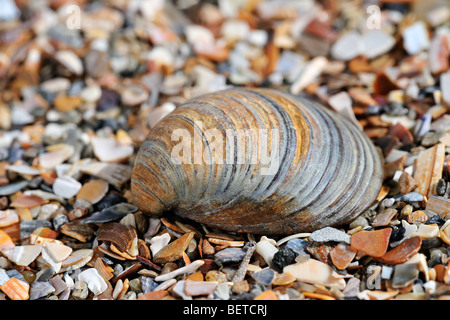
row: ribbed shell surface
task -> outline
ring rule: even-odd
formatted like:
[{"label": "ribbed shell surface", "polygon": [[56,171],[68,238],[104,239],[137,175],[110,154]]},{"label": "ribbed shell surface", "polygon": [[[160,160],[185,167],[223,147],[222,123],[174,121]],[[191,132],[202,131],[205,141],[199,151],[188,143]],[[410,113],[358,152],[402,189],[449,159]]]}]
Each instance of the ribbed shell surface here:
[{"label": "ribbed shell surface", "polygon": [[224,230],[272,235],[311,231],[328,226],[338,226],[353,220],[373,203],[381,187],[382,177],[381,159],[371,141],[349,121],[314,102],[272,89],[244,89],[238,88],[197,97],[180,106],[153,128],[138,152],[131,182],[132,192],[138,207],[145,212],[157,215],[170,210],[180,216]]}]

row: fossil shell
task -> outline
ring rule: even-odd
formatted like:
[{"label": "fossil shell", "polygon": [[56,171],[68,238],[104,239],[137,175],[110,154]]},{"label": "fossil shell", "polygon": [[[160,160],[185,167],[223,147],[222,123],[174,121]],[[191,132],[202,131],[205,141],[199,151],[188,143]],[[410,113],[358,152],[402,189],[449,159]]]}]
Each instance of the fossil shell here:
[{"label": "fossil shell", "polygon": [[377,196],[382,184],[381,160],[373,144],[354,124],[326,108],[306,99],[271,89],[250,89],[237,88],[196,97],[180,106],[156,125],[142,145],[137,155],[132,175],[131,186],[136,205],[145,213],[158,214],[173,210],[177,215],[224,230],[262,234],[285,234],[317,230],[327,226],[338,226],[350,222],[370,206]]}]

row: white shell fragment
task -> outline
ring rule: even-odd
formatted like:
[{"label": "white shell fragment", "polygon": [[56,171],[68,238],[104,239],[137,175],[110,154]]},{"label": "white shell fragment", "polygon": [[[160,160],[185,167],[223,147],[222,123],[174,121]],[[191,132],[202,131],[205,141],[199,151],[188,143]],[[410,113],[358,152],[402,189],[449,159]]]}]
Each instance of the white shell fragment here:
[{"label": "white shell fragment", "polygon": [[304,282],[312,284],[317,284],[331,287],[335,287],[340,290],[344,290],[346,283],[342,276],[335,272],[332,267],[324,263],[314,259],[309,259],[304,262],[300,262],[293,264],[284,267],[283,272],[292,274],[298,281]]},{"label": "white shell fragment", "polygon": [[86,270],[81,272],[78,277],[79,281],[83,281],[83,282],[87,283],[89,290],[95,294],[93,295],[99,295],[107,289],[108,287],[104,279],[103,279],[95,268],[90,268]]},{"label": "white shell fragment", "polygon": [[40,171],[27,165],[10,165],[12,166],[8,166],[8,170],[19,174],[26,175],[39,175],[40,173]]},{"label": "white shell fragment", "polygon": [[430,44],[427,27],[423,21],[419,21],[404,29],[402,34],[403,38],[403,44],[406,51],[411,55],[417,54],[421,51],[428,48]]},{"label": "white shell fragment", "polygon": [[152,253],[152,257],[166,245],[170,242],[171,236],[170,238],[170,234],[166,233],[165,233],[160,236],[156,236],[151,238],[149,242],[150,242],[150,249]]},{"label": "white shell fragment", "polygon": [[347,92],[343,91],[341,92],[336,94],[330,97],[328,101],[329,104],[335,111],[343,116],[355,124],[361,130],[363,129],[361,125],[357,120],[352,108],[352,100],[350,96]]},{"label": "white shell fragment", "polygon": [[67,176],[58,177],[55,181],[53,185],[53,191],[56,195],[66,199],[69,199],[77,195],[82,186],[82,184],[75,179],[71,177],[66,175]]},{"label": "white shell fragment", "polygon": [[367,58],[372,59],[377,57],[388,52],[392,49],[395,44],[395,39],[390,35],[382,30],[371,30],[363,35],[364,50],[363,53]]},{"label": "white shell fragment", "polygon": [[80,75],[84,72],[83,64],[79,57],[72,51],[68,50],[61,50],[57,52],[56,51],[55,58],[70,71],[76,75]]},{"label": "white shell fragment", "polygon": [[334,59],[346,61],[350,60],[361,54],[364,50],[364,44],[362,40],[362,37],[358,31],[351,30],[341,36],[334,44],[331,49],[331,54]]},{"label": "white shell fragment", "polygon": [[316,79],[322,72],[328,63],[328,59],[324,57],[321,56],[313,58],[310,62],[309,61],[301,73],[298,77],[293,83],[290,89],[291,93],[296,94],[302,91],[305,87]]},{"label": "white shell fragment", "polygon": [[80,249],[71,253],[67,258],[62,261],[62,268],[70,268],[71,270],[75,270],[80,268],[84,266],[92,259],[94,251],[91,249]]},{"label": "white shell fragment", "polygon": [[176,109],[176,105],[170,102],[166,102],[152,110],[148,117],[149,124],[151,128],[155,126],[162,119],[170,113]]},{"label": "white shell fragment", "polygon": [[375,58],[390,51],[395,44],[395,38],[382,30],[371,30],[361,35],[360,33],[354,30],[351,30],[340,37],[334,44],[331,49],[332,57],[337,60],[348,61],[360,55],[363,55],[370,59]]},{"label": "white shell fragment", "polygon": [[28,266],[32,262],[38,257],[42,250],[42,245],[25,245],[23,246],[18,246],[7,248],[1,250],[4,255],[10,260],[16,264],[20,266]]},{"label": "white shell fragment", "polygon": [[51,259],[57,262],[60,262],[64,260],[72,253],[73,249],[70,247],[63,244],[55,243],[46,243],[43,249],[43,253],[45,252]]},{"label": "white shell fragment", "polygon": [[50,152],[44,153],[39,156],[39,166],[45,169],[52,169],[61,164],[68,159],[74,154],[74,147],[70,145],[65,145],[60,148],[56,150]]},{"label": "white shell fragment", "polygon": [[155,277],[155,281],[160,282],[168,280],[173,278],[181,274],[186,274],[195,272],[196,270],[204,264],[204,260],[195,260],[190,264],[180,268],[168,273]]},{"label": "white shell fragment", "polygon": [[129,157],[133,154],[134,150],[132,146],[126,145],[120,145],[115,139],[111,138],[107,138],[93,137],[91,141],[93,148],[95,156],[101,161],[108,162],[119,162]]},{"label": "white shell fragment", "polygon": [[256,244],[256,252],[261,255],[268,265],[271,266],[274,255],[278,252],[278,250],[275,246],[272,241],[270,241],[267,237],[263,236],[260,241]]}]

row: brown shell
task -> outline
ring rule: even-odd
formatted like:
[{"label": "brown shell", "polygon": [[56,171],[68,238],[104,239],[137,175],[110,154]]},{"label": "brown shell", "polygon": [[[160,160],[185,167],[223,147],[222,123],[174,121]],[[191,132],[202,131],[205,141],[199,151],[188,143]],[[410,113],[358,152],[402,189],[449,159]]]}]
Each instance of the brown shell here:
[{"label": "brown shell", "polygon": [[180,216],[225,230],[261,234],[285,234],[314,230],[327,226],[338,226],[351,221],[364,211],[376,198],[381,187],[382,173],[381,160],[369,138],[349,121],[314,102],[272,89],[249,89],[237,88],[197,97],[180,106],[155,126],[138,152],[131,180],[131,188],[137,206],[145,213],[158,214],[171,210]]},{"label": "brown shell", "polygon": [[137,234],[135,228],[133,227],[116,222],[112,222],[107,224],[102,225],[99,230],[97,239],[100,241],[108,241],[115,245],[121,252],[125,252],[130,247],[133,240]]}]

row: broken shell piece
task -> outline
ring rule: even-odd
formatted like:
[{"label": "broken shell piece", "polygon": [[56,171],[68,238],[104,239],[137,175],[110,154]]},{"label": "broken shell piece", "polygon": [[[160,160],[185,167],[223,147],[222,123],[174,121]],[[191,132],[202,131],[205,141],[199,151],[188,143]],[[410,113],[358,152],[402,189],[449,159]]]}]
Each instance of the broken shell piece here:
[{"label": "broken shell piece", "polygon": [[345,288],[346,284],[345,280],[328,265],[324,263],[314,259],[309,259],[309,260],[289,265],[283,268],[283,273],[290,273],[299,281],[313,284],[317,284],[326,286],[331,287],[335,287],[340,290],[342,290]]},{"label": "broken shell piece", "polygon": [[55,289],[49,281],[34,281],[31,285],[30,289],[29,300],[37,300],[39,299],[47,296],[56,291],[55,290]]},{"label": "broken shell piece", "polygon": [[20,208],[31,208],[39,206],[48,202],[38,196],[32,195],[21,194],[16,198],[13,201],[10,205],[11,207]]},{"label": "broken shell piece", "polygon": [[2,285],[0,286],[0,290],[1,290],[12,300],[28,300],[29,296],[29,291],[30,287],[28,283],[26,282],[13,277],[14,278],[11,278]]},{"label": "broken shell piece", "polygon": [[168,233],[164,233],[163,235],[157,236],[152,237],[149,242],[150,244],[150,249],[152,253],[152,256],[155,256],[157,252],[170,242],[171,238],[170,234]]},{"label": "broken shell piece", "polygon": [[18,214],[16,210],[8,209],[0,212],[0,227],[6,227],[19,222],[19,218]]},{"label": "broken shell piece", "polygon": [[79,57],[72,51],[68,50],[60,50],[55,53],[55,59],[65,67],[71,72],[76,75],[80,75],[84,72],[83,64]]},{"label": "broken shell piece", "polygon": [[97,258],[94,264],[94,266],[105,281],[107,281],[111,280],[114,276],[113,271],[115,270],[111,268],[112,267],[106,265],[101,258]]},{"label": "broken shell piece", "polygon": [[73,146],[69,145],[58,145],[58,147],[54,146],[49,151],[51,152],[44,153],[38,156],[39,166],[45,169],[52,169],[61,164],[67,160],[73,155],[75,150]]},{"label": "broken shell piece", "polygon": [[0,250],[7,248],[10,248],[15,246],[15,245],[10,236],[4,231],[0,229]]},{"label": "broken shell piece", "polygon": [[39,175],[40,173],[40,171],[27,165],[11,165],[7,167],[8,171],[11,171],[19,174],[25,177],[26,176],[30,176]]},{"label": "broken shell piece", "polygon": [[84,242],[88,241],[93,237],[94,233],[94,231],[91,226],[87,225],[88,224],[74,223],[66,223],[61,226],[60,231],[62,233],[66,235],[76,239],[82,242]]},{"label": "broken shell piece", "polygon": [[108,192],[109,184],[105,181],[101,179],[93,179],[83,185],[77,194],[76,199],[79,200],[84,200],[90,202],[91,204],[95,204],[101,200],[106,194]]},{"label": "broken shell piece", "polygon": [[42,253],[44,254],[44,253],[48,255],[53,261],[60,262],[66,259],[72,252],[73,251],[71,247],[67,246],[66,245],[53,242],[54,243],[47,243],[44,245]]},{"label": "broken shell piece", "polygon": [[416,232],[413,232],[412,236],[418,236],[423,239],[425,239],[439,236],[439,226],[435,225],[432,225],[420,224],[418,227]]},{"label": "broken shell piece", "polygon": [[243,241],[234,241],[221,239],[213,238],[208,238],[208,241],[213,244],[225,246],[230,247],[240,247],[244,246],[245,242]]},{"label": "broken shell piece", "polygon": [[58,196],[53,193],[47,192],[40,190],[27,190],[22,193],[29,196],[36,196],[41,198],[46,201],[56,200],[57,201],[61,203],[64,203],[65,201],[64,199]]},{"label": "broken shell piece", "polygon": [[148,93],[145,87],[142,85],[134,83],[131,83],[124,88],[121,93],[121,99],[122,103],[126,106],[133,107],[138,106],[145,102],[148,97]]},{"label": "broken shell piece", "polygon": [[203,260],[195,260],[190,264],[180,268],[168,273],[155,277],[154,281],[160,282],[168,280],[174,278],[179,275],[182,274],[186,274],[193,273],[205,263]]},{"label": "broken shell piece", "polygon": [[396,296],[399,292],[399,290],[394,290],[387,292],[379,290],[375,290],[369,291],[371,290],[365,290],[365,292],[370,299],[373,300],[389,300]]},{"label": "broken shell piece", "polygon": [[450,220],[447,220],[444,224],[440,229],[440,237],[446,244],[450,245]]},{"label": "broken shell piece", "polygon": [[97,239],[100,241],[108,241],[115,244],[116,247],[122,252],[126,252],[130,247],[137,234],[135,228],[121,224],[122,223],[113,222],[101,226],[99,230]]},{"label": "broken shell piece", "polygon": [[395,39],[390,35],[382,30],[371,30],[363,35],[364,51],[363,53],[367,58],[372,59],[390,51],[396,43]]},{"label": "broken shell piece", "polygon": [[[40,244],[52,242],[63,243],[58,240],[54,240],[58,237],[59,233],[47,227],[37,227],[30,235],[30,244]],[[38,243],[40,242],[38,240],[42,241],[42,243]]]},{"label": "broken shell piece", "polygon": [[51,284],[54,288],[56,290],[52,293],[55,295],[58,295],[67,289],[68,287],[67,283],[62,279],[62,276],[58,275],[56,275],[50,279]]},{"label": "broken shell piece", "polygon": [[90,163],[83,165],[80,169],[81,172],[100,178],[108,182],[116,187],[120,189],[123,184],[130,180],[131,176],[132,170],[131,166],[122,164],[101,162],[90,162]]},{"label": "broken shell piece", "polygon": [[330,97],[328,100],[329,105],[338,113],[340,114],[352,122],[361,130],[363,129],[361,125],[357,120],[353,111],[352,106],[352,100],[350,96],[347,92],[343,91]]},{"label": "broken shell piece", "polygon": [[1,250],[4,255],[10,260],[16,264],[20,266],[28,266],[32,262],[38,257],[42,250],[42,245],[25,245],[23,246],[18,246],[7,248]]},{"label": "broken shell piece", "polygon": [[28,186],[29,182],[30,181],[24,180],[16,182],[6,184],[0,186],[0,196],[7,196],[12,194],[23,189]]},{"label": "broken shell piece", "polygon": [[107,289],[108,287],[104,279],[99,275],[98,271],[94,268],[90,268],[78,274],[78,280],[87,283],[89,290],[95,294],[93,295],[99,295]]},{"label": "broken shell piece", "polygon": [[278,251],[278,250],[270,240],[264,236],[263,236],[260,241],[256,244],[256,252],[262,256],[266,263],[270,266],[272,266],[272,260],[274,256]]},{"label": "broken shell piece", "polygon": [[445,154],[445,144],[439,143],[428,149],[421,151],[416,161],[415,169],[414,174],[414,179],[418,182],[418,186],[416,189],[416,191],[427,197],[436,194],[436,186],[438,181],[442,176]]},{"label": "broken shell piece", "polygon": [[448,70],[449,66],[449,40],[447,34],[436,34],[431,42],[429,52],[428,59],[428,63],[430,70],[432,74],[439,74]]},{"label": "broken shell piece", "polygon": [[120,300],[125,294],[129,287],[129,281],[127,277],[123,282],[122,279],[119,279],[116,284],[113,291],[112,296],[114,300]]},{"label": "broken shell piece", "polygon": [[[109,247],[110,250],[114,253],[124,258],[125,259],[132,260],[136,260],[136,256],[132,256],[127,252],[128,250],[125,252],[120,252],[112,242]],[[134,246],[132,245],[129,247],[131,248]]]},{"label": "broken shell piece", "polygon": [[99,251],[116,259],[119,260],[123,261],[127,259],[127,258],[122,256],[122,254],[119,250],[115,249],[117,253],[118,252],[121,254],[114,253],[110,248],[110,244],[108,243],[103,243],[97,247]]},{"label": "broken shell piece", "polygon": [[402,34],[403,38],[403,45],[408,54],[413,55],[417,54],[421,51],[428,48],[430,44],[427,27],[423,21],[418,21],[404,29]]},{"label": "broken shell piece", "polygon": [[79,249],[79,250],[72,252],[67,258],[62,261],[62,268],[70,268],[73,270],[78,269],[82,267],[88,263],[92,258],[94,253],[92,249]]},{"label": "broken shell piece", "polygon": [[194,236],[194,232],[188,232],[183,235],[174,241],[170,243],[164,247],[152,258],[155,263],[164,263],[171,262],[177,260],[182,257],[184,252],[185,252]]},{"label": "broken shell piece", "polygon": [[154,108],[148,116],[148,120],[150,128],[152,128],[157,125],[156,124],[170,113],[176,109],[176,105],[170,102],[166,102],[159,106]]},{"label": "broken shell piece", "polygon": [[333,45],[331,49],[331,54],[334,59],[346,61],[350,60],[356,57],[361,54],[364,50],[364,45],[362,37],[359,32],[352,30],[342,35]]},{"label": "broken shell piece", "polygon": [[107,138],[93,137],[91,140],[92,145],[95,156],[101,161],[110,162],[120,162],[127,159],[133,154],[134,150],[133,146],[119,144],[114,138]]},{"label": "broken shell piece", "polygon": [[188,279],[187,279],[185,283],[185,285],[184,290],[186,295],[190,296],[209,295],[215,290],[219,283],[216,281],[196,281]]},{"label": "broken shell piece", "polygon": [[316,79],[322,72],[328,63],[328,59],[322,56],[319,56],[314,58],[306,65],[304,69],[298,77],[292,84],[290,91],[291,93],[296,94],[300,93],[305,87]]},{"label": "broken shell piece", "polygon": [[69,176],[65,176],[61,177],[57,177],[53,185],[53,191],[56,195],[66,199],[69,199],[75,196],[79,191],[82,187],[81,183],[79,182],[75,179]]},{"label": "broken shell piece", "polygon": [[85,223],[104,223],[114,221],[118,219],[122,218],[137,211],[137,207],[134,205],[129,203],[123,202],[124,203],[119,203],[109,207],[107,207],[98,212],[95,213],[81,222]]}]

